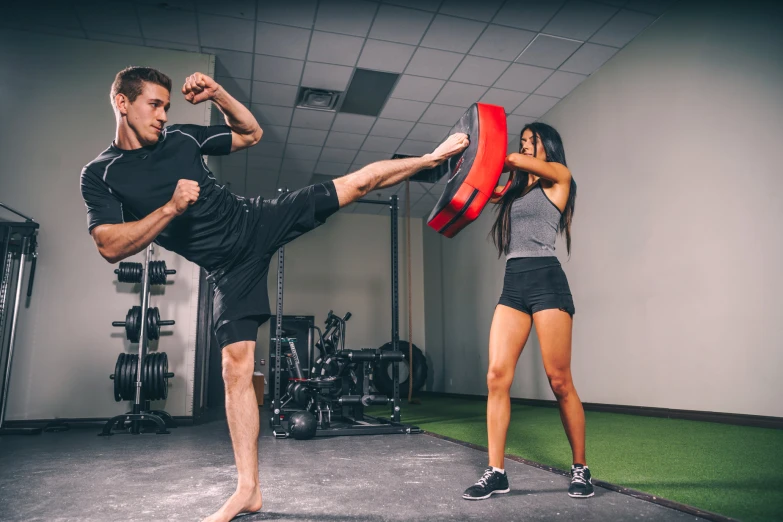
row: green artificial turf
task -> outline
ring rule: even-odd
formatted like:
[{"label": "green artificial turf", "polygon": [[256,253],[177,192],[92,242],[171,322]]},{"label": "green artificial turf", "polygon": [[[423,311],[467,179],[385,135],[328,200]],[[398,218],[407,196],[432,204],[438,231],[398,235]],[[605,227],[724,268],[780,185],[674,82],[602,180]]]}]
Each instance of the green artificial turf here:
[{"label": "green artificial turf", "polygon": [[[738,426],[704,422],[587,411],[586,416],[587,461],[594,478],[744,521],[783,521],[783,482],[780,478],[783,458],[783,430]],[[506,453],[564,470],[570,470],[571,452],[556,408],[527,406],[513,404]],[[403,399],[402,420],[432,433],[487,447],[485,402],[473,399],[460,399],[421,395],[421,404],[408,405]],[[371,413],[381,414],[381,410],[374,409]]]}]

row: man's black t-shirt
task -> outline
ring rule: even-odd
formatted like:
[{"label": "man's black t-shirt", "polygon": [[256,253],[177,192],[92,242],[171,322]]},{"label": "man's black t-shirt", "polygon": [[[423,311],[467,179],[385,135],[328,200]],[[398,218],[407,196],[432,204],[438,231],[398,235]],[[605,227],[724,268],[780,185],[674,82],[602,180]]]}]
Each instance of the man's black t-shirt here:
[{"label": "man's black t-shirt", "polygon": [[186,125],[170,125],[164,129],[157,144],[134,150],[122,150],[112,145],[86,166],[81,172],[81,191],[88,210],[88,231],[102,224],[115,224],[142,219],[170,201],[179,180],[186,179],[197,181],[200,187],[199,199],[183,214],[175,218],[154,241],[160,245],[211,271],[228,264],[241,251],[249,234],[253,218],[250,214],[250,203],[219,185],[203,160],[202,155],[226,155],[230,153],[232,140],[230,128],[224,125],[210,126]]}]

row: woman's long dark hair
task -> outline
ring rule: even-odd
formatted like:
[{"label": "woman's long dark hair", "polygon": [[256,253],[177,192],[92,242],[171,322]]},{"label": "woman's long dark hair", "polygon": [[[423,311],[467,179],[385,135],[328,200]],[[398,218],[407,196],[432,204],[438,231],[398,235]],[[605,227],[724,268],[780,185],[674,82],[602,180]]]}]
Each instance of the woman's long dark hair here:
[{"label": "woman's long dark hair", "polygon": [[[496,209],[497,217],[490,233],[498,250],[498,257],[508,253],[511,234],[510,217],[512,204],[524,191],[528,184],[529,178],[529,173],[516,170],[513,174],[512,184],[498,203]],[[548,162],[556,162],[567,166],[564,148],[560,135],[554,128],[544,123],[535,122],[525,125],[520,134],[520,140],[526,130],[530,130],[533,135],[533,150],[537,151],[538,140],[540,139]],[[571,224],[575,206],[576,192],[576,184],[572,176],[568,200],[564,211],[561,216],[558,231],[561,235],[565,235],[567,251],[570,258],[571,248]]]}]

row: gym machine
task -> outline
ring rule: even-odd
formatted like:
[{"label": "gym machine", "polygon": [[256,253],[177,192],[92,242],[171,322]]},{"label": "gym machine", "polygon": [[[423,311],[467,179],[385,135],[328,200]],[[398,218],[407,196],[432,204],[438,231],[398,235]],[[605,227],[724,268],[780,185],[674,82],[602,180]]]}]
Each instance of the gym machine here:
[{"label": "gym machine", "polygon": [[24,219],[24,221],[11,221],[0,218],[0,253],[2,253],[0,271],[0,365],[3,369],[2,374],[2,388],[0,388],[0,435],[19,434],[41,434],[41,428],[4,428],[4,423],[10,385],[11,370],[14,352],[22,289],[28,257],[32,258],[27,289],[27,298],[31,298],[37,258],[37,236],[40,225],[29,217],[1,203],[1,207]]},{"label": "gym machine", "polygon": [[168,270],[164,261],[151,261],[153,250],[153,243],[146,248],[145,263],[120,263],[119,268],[115,270],[119,281],[125,283],[142,283],[141,306],[134,306],[128,311],[125,321],[115,321],[111,325],[125,329],[127,339],[133,343],[138,343],[139,354],[120,353],[116,362],[114,373],[109,376],[114,382],[114,401],[133,400],[132,410],[125,414],[116,416],[106,422],[99,436],[111,436],[114,429],[125,429],[132,434],[140,434],[144,425],[153,423],[158,434],[169,434],[168,428],[178,427],[171,415],[164,411],[151,409],[150,401],[166,399],[168,392],[168,380],[175,375],[168,371],[168,361],[166,352],[148,353],[148,342],[159,339],[160,335],[160,327],[174,325],[174,321],[161,320],[158,308],[149,308],[150,285],[166,285],[168,275],[175,274],[176,270]]},{"label": "gym machine", "polygon": [[[423,433],[420,428],[400,423],[399,364],[405,359],[399,345],[398,244],[398,196],[392,195],[389,202],[374,200],[359,200],[360,203],[389,205],[391,217],[391,307],[392,341],[390,350],[374,349],[344,350],[345,323],[350,317],[350,312],[342,319],[330,312],[326,324],[326,337],[318,330],[322,351],[328,346],[326,339],[331,339],[334,361],[341,368],[336,375],[313,375],[318,371],[312,371],[305,379],[291,338],[285,335],[282,325],[284,268],[284,246],[278,251],[277,312],[274,341],[275,361],[272,369],[277,384],[281,374],[281,362],[285,355],[291,377],[285,396],[281,397],[279,385],[274,386],[271,410],[270,425],[276,438],[302,438],[350,435],[401,434]],[[373,364],[390,361],[392,368],[392,397],[371,394],[369,381]],[[373,405],[390,405],[390,419],[375,418],[364,413],[364,408]],[[282,343],[289,344],[290,352],[283,353]],[[321,368],[326,363],[324,351],[321,355]],[[336,350],[338,342],[342,349]]]}]

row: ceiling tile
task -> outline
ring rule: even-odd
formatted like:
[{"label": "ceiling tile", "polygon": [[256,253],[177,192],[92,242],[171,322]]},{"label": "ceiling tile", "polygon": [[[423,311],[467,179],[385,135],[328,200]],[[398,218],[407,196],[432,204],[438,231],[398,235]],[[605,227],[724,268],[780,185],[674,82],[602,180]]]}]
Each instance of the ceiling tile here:
[{"label": "ceiling tile", "polygon": [[341,176],[347,174],[351,165],[344,163],[328,162],[321,160],[316,164],[315,171],[317,173],[324,174],[332,176]]},{"label": "ceiling tile", "polygon": [[492,88],[479,100],[480,102],[504,107],[506,113],[512,112],[528,95],[527,93],[523,93],[512,91]]},{"label": "ceiling tile", "polygon": [[410,62],[405,70],[406,74],[447,80],[461,62],[464,56],[463,54],[439,50],[424,48],[418,48],[414,54]]},{"label": "ceiling tile", "polygon": [[368,32],[377,8],[377,4],[360,0],[320,0],[315,23],[315,29],[364,37]]},{"label": "ceiling tile", "polygon": [[217,49],[206,47],[202,47],[202,52],[216,55],[215,75],[228,76],[237,78],[250,79],[252,76],[253,60],[253,54]]},{"label": "ceiling tile", "polygon": [[299,59],[303,59],[306,57],[311,31],[303,29],[265,23],[258,23],[256,32],[255,53],[288,58]]},{"label": "ceiling tile", "polygon": [[321,153],[322,147],[313,145],[288,143],[285,149],[284,159],[290,158],[308,160],[317,160]]},{"label": "ceiling tile", "polygon": [[437,14],[419,45],[426,47],[458,52],[465,53],[470,49],[486,26],[485,23]]},{"label": "ceiling tile", "polygon": [[617,48],[586,43],[568,60],[560,67],[560,70],[588,75],[593,73],[614,55],[618,50]]},{"label": "ceiling tile", "polygon": [[425,10],[430,11],[437,11],[440,5],[442,0],[382,0],[383,3],[416,8],[417,9]]},{"label": "ceiling tile", "polygon": [[285,146],[284,142],[267,141],[267,131],[265,127],[261,141],[248,149],[249,156],[254,155],[272,157],[282,157],[284,152]]},{"label": "ceiling tile", "polygon": [[337,148],[324,147],[320,157],[320,161],[339,163],[344,163],[349,165],[353,162],[358,150],[341,149]]},{"label": "ceiling tile", "polygon": [[258,20],[263,21],[307,28],[311,28],[314,22],[317,0],[287,0],[286,2],[272,1],[258,1]]},{"label": "ceiling tile", "polygon": [[350,66],[355,66],[365,40],[357,37],[317,31],[313,31],[312,37],[307,57],[308,61]]},{"label": "ceiling tile", "polygon": [[553,70],[522,64],[512,64],[509,68],[498,80],[493,87],[514,91],[531,93],[539,86],[552,74]]},{"label": "ceiling tile", "polygon": [[303,188],[308,185],[310,180],[312,177],[312,172],[313,168],[300,167],[300,170],[288,170],[282,169],[279,177],[278,184],[282,187],[284,187],[291,191]]},{"label": "ceiling tile", "polygon": [[288,144],[302,144],[318,146],[323,146],[327,138],[328,132],[323,130],[295,128],[291,127],[288,137]]},{"label": "ceiling tile", "polygon": [[251,93],[251,80],[215,76],[215,81],[218,83],[239,102],[249,102]]},{"label": "ceiling tile", "polygon": [[368,136],[364,142],[361,148],[362,151],[383,152],[390,154],[395,152],[402,142],[402,139],[398,138],[394,138],[373,136]]},{"label": "ceiling tile", "polygon": [[536,35],[536,33],[520,29],[501,26],[492,24],[488,27],[470,50],[470,54],[479,56],[508,61],[514,61]]},{"label": "ceiling tile", "polygon": [[317,161],[315,160],[307,160],[288,157],[284,157],[281,168],[281,171],[307,172],[312,173],[315,168]]},{"label": "ceiling tile", "polygon": [[358,67],[379,71],[402,73],[405,69],[413,53],[417,49],[413,46],[368,39],[365,44],[358,62]]},{"label": "ceiling tile", "polygon": [[[526,124],[536,121],[535,118],[525,116],[509,115],[507,117],[507,132],[509,137],[509,141],[517,141],[516,135],[517,137]],[[514,150],[518,150],[517,146]]]},{"label": "ceiling tile", "polygon": [[562,98],[569,94],[574,88],[587,78],[587,76],[568,72],[556,71],[553,75],[536,90],[535,94]]},{"label": "ceiling tile", "polygon": [[435,103],[446,105],[450,105],[467,108],[478,101],[487,91],[487,87],[453,82],[449,81],[442,89],[435,99]]},{"label": "ceiling tile", "polygon": [[[252,177],[257,172],[262,171],[268,173],[277,173],[282,163],[282,157],[268,157],[256,155],[248,155],[247,161],[248,171]],[[276,182],[277,177],[275,174],[274,181]]]},{"label": "ceiling tile", "polygon": [[446,83],[441,80],[407,75],[403,75],[390,95],[394,98],[422,101],[423,102],[431,102]]},{"label": "ceiling tile", "polygon": [[282,143],[286,142],[289,130],[288,123],[284,126],[276,125],[269,125],[267,124],[262,126],[263,133],[262,140],[269,142]]},{"label": "ceiling tile", "polygon": [[198,17],[199,25],[199,30],[201,45],[231,50],[253,52],[253,43],[255,24],[253,21],[227,17],[199,13]]},{"label": "ceiling tile", "polygon": [[150,39],[145,39],[144,42],[147,47],[193,52],[200,53],[201,49],[198,45],[173,42]]},{"label": "ceiling tile", "polygon": [[293,110],[292,108],[273,106],[262,104],[253,103],[251,106],[251,110],[260,125],[267,124],[281,126],[286,126],[290,125]]},{"label": "ceiling tile", "polygon": [[328,131],[331,127],[335,116],[335,112],[309,109],[296,108],[294,114],[291,126],[295,127],[315,129]]},{"label": "ceiling tile", "polygon": [[618,47],[622,47],[627,44],[655,20],[655,16],[626,10],[622,10],[615,16],[594,35],[590,40],[590,42]]},{"label": "ceiling tile", "polygon": [[532,94],[513,112],[513,114],[538,118],[542,116],[559,102],[561,98],[556,98]]},{"label": "ceiling tile", "polygon": [[[129,2],[100,2],[102,3],[79,4],[75,5],[79,19],[87,33],[97,32],[136,37],[142,37],[138,19],[134,16],[127,16],[127,12],[133,12],[133,5]],[[67,8],[70,12],[70,6],[61,6]],[[74,16],[71,11],[70,17]]]},{"label": "ceiling tile", "polygon": [[[173,10],[178,10],[195,11],[195,6],[193,0],[172,0],[165,2],[165,6],[161,7],[164,9]],[[144,4],[153,5],[157,7],[162,3],[158,0],[136,0],[136,3],[140,4]],[[101,0],[94,0],[99,1]]]},{"label": "ceiling tile", "polygon": [[591,36],[619,10],[615,7],[583,0],[570,0],[546,26],[543,31],[549,34],[585,41]]},{"label": "ceiling tile", "polygon": [[508,67],[510,63],[477,56],[466,56],[460,65],[449,80],[453,81],[474,84],[474,85],[491,86],[501,75]]},{"label": "ceiling tile", "polygon": [[631,9],[657,15],[661,15],[670,7],[674,4],[676,0],[630,0],[625,7]]},{"label": "ceiling tile", "polygon": [[480,2],[461,0],[444,0],[439,10],[440,13],[481,21],[488,22],[492,19],[497,12],[499,7],[503,4],[503,0],[483,0]]},{"label": "ceiling tile", "polygon": [[256,0],[221,0],[219,3],[212,0],[199,0],[197,3],[197,8],[200,13],[214,14],[250,20],[254,20],[256,8]]},{"label": "ceiling tile", "polygon": [[460,107],[447,106],[443,105],[431,104],[420,119],[420,122],[453,127],[462,116],[466,112],[464,108]]},{"label": "ceiling tile", "polygon": [[411,121],[417,122],[429,105],[424,102],[396,99],[389,99],[379,116],[383,118]]},{"label": "ceiling tile", "polygon": [[573,40],[555,37],[539,34],[521,55],[517,58],[516,62],[525,64],[556,69],[578,49],[581,43]]},{"label": "ceiling tile", "polygon": [[[0,23],[7,27],[14,28],[34,29],[40,31],[53,30],[50,34],[77,35],[72,31],[78,31],[79,37],[84,37],[77,15],[70,2],[48,2],[45,9],[37,2],[16,2],[12,5],[6,6],[10,2],[6,2],[2,4],[5,9],[0,17]],[[106,33],[114,32],[105,27],[99,27],[100,31]],[[126,2],[124,6],[132,10],[132,4]]]},{"label": "ceiling tile", "polygon": [[359,149],[364,141],[366,137],[365,135],[331,131],[326,139],[325,146],[334,148],[353,149]]},{"label": "ceiling tile", "polygon": [[[145,42],[142,38],[132,37],[128,36],[107,34],[98,32],[88,31],[87,35],[90,39],[94,40],[111,42],[134,45],[144,46]],[[79,38],[83,38],[84,34],[62,34],[64,36],[69,36]],[[24,30],[37,32],[34,26],[24,26]],[[49,33],[45,29],[40,32],[46,32],[49,34],[61,34],[60,32]],[[73,31],[68,29],[62,29],[62,31]],[[12,28],[10,25],[8,28]]]},{"label": "ceiling tile", "polygon": [[274,171],[249,171],[246,180],[246,188],[245,192],[248,197],[264,196],[269,197],[273,196],[277,185],[278,172]]},{"label": "ceiling tile", "polygon": [[380,136],[400,138],[405,138],[410,131],[415,126],[413,122],[378,118],[378,119],[369,134],[373,136]]},{"label": "ceiling tile", "polygon": [[255,55],[254,76],[255,80],[260,80],[278,83],[283,83],[291,85],[299,85],[302,74],[303,67],[305,62],[291,59],[261,55]]},{"label": "ceiling tile", "polygon": [[420,41],[433,17],[431,13],[389,5],[381,5],[376,16],[369,34],[370,38],[408,44],[417,45]]},{"label": "ceiling tile", "polygon": [[254,81],[252,88],[252,100],[257,103],[280,106],[291,107],[295,105],[298,88],[292,85],[288,85]]},{"label": "ceiling tile", "polygon": [[353,164],[358,166],[360,168],[374,162],[383,160],[387,160],[391,158],[391,153],[372,151],[359,151],[354,160]]},{"label": "ceiling tile", "polygon": [[452,127],[422,123],[418,123],[410,132],[407,137],[409,139],[434,142],[441,142],[446,138],[451,128]]},{"label": "ceiling tile", "polygon": [[190,11],[168,10],[150,6],[138,6],[137,10],[141,23],[144,37],[154,39],[199,45],[195,12]]},{"label": "ceiling tile", "polygon": [[302,86],[319,89],[339,91],[345,91],[354,68],[344,66],[324,64],[312,62],[306,62],[305,68],[301,82]]},{"label": "ceiling tile", "polygon": [[565,0],[553,0],[549,1],[529,0],[509,0],[492,20],[494,24],[504,25],[537,32],[541,30],[560,8],[564,4]]},{"label": "ceiling tile", "polygon": [[363,115],[359,115],[347,113],[340,113],[337,116],[331,129],[332,131],[345,132],[366,135],[375,122],[375,117]]}]

